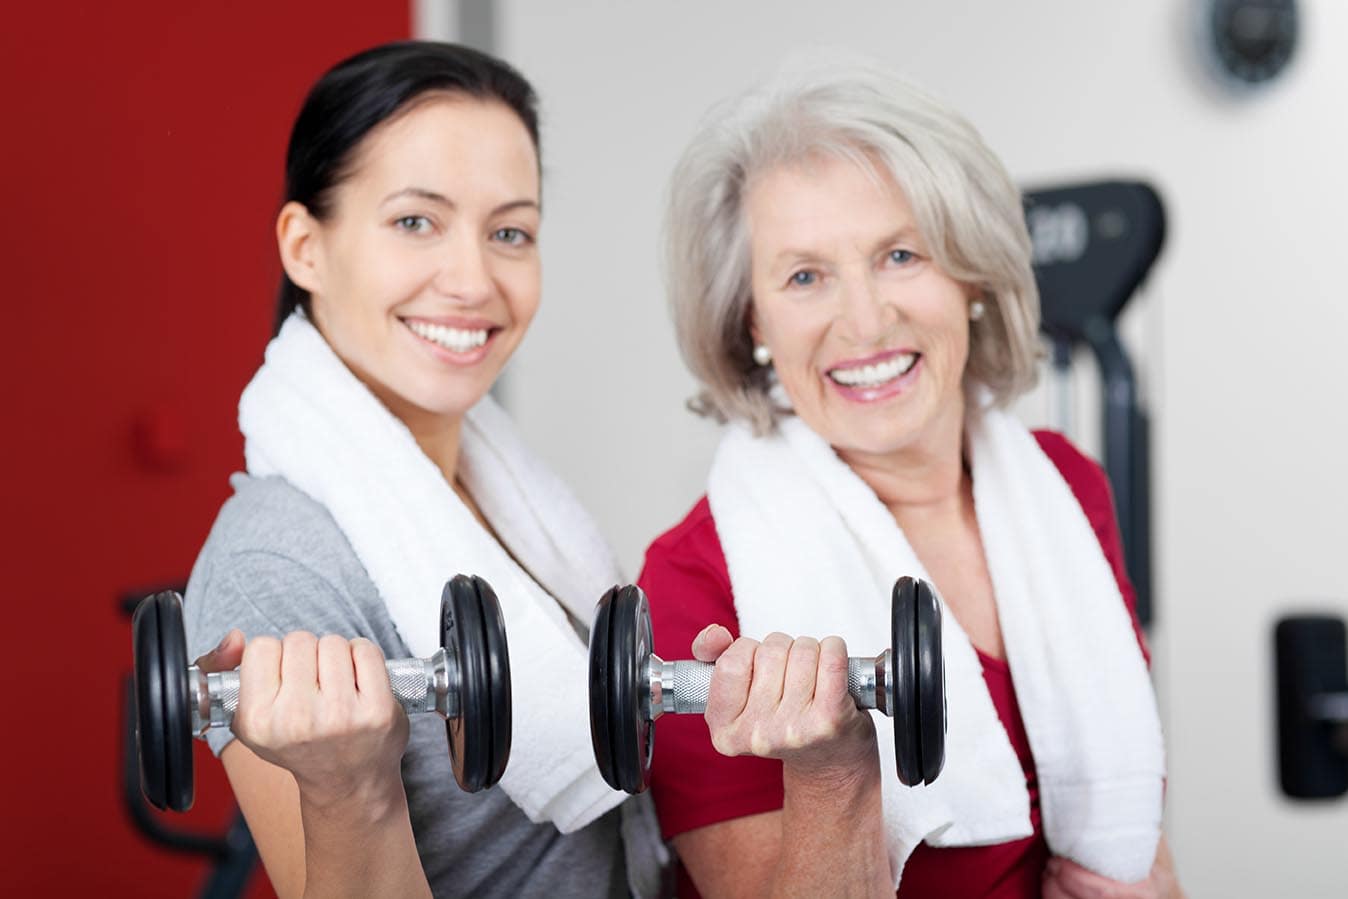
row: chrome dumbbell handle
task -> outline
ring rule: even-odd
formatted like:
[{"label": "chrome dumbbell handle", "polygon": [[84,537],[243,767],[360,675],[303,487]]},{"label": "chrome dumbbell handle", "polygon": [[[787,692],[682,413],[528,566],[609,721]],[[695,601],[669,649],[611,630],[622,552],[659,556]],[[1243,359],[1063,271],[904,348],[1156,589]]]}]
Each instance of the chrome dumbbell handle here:
[{"label": "chrome dumbbell handle", "polygon": [[[446,718],[459,716],[458,666],[449,664],[448,652],[441,646],[429,658],[387,659],[385,663],[394,697],[407,714],[435,712]],[[238,707],[239,693],[239,672],[235,670],[206,674],[194,665],[188,669],[188,682],[192,713],[192,732],[199,739],[209,729],[229,726]]]},{"label": "chrome dumbbell handle", "polygon": [[[714,664],[690,660],[665,661],[655,654],[649,656],[648,676],[649,692],[648,719],[653,721],[665,713],[698,714],[705,711]],[[848,658],[848,691],[860,710],[874,709],[892,715],[892,654],[887,650],[876,658],[854,657]]]}]

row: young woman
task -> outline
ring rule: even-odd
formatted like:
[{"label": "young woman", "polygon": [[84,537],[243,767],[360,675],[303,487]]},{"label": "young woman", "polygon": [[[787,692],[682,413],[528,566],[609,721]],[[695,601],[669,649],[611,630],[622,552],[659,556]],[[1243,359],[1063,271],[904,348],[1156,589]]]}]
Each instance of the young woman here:
[{"label": "young woman", "polygon": [[[200,661],[209,671],[241,666],[240,704],[231,732],[210,735],[280,896],[534,895],[596,896],[652,893],[660,847],[646,816],[603,783],[592,760],[583,689],[557,691],[552,683],[586,683],[584,635],[596,596],[622,578],[593,524],[557,480],[528,452],[487,392],[527,330],[539,303],[540,162],[534,90],[501,61],[463,47],[415,42],[378,47],[339,64],[314,86],[294,126],[287,156],[286,200],[275,223],[283,276],[275,337],[239,408],[248,466],[223,508],[193,571],[185,606],[190,643],[198,653],[226,638]],[[382,659],[431,653],[441,585],[459,572],[482,575],[499,594],[509,635],[515,716],[512,755],[499,789],[467,794],[455,785],[440,719],[404,716],[391,697]]]}]

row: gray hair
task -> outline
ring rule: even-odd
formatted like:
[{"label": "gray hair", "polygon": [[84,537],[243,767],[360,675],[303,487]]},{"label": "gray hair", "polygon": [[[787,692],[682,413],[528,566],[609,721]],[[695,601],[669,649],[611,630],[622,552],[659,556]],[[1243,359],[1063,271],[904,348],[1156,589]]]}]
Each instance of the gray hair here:
[{"label": "gray hair", "polygon": [[669,298],[681,354],[703,389],[689,404],[694,411],[722,420],[747,420],[759,434],[770,431],[781,410],[769,397],[772,380],[769,369],[754,364],[748,318],[751,301],[750,250],[743,202],[753,178],[773,168],[826,155],[849,159],[872,171],[883,165],[905,193],[935,262],[951,277],[982,292],[987,313],[971,330],[964,390],[987,389],[996,405],[1005,405],[1035,384],[1039,368],[1039,298],[1030,264],[1031,248],[1018,188],[973,127],[957,113],[900,78],[875,66],[851,64],[788,73],[712,109],[685,151],[672,176],[665,228]]}]

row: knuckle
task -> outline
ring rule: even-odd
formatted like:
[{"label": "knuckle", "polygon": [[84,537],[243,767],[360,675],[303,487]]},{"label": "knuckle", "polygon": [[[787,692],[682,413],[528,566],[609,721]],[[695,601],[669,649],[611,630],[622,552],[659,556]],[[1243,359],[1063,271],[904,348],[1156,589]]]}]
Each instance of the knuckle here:
[{"label": "knuckle", "polygon": [[796,638],[792,645],[792,651],[795,652],[813,654],[819,654],[821,650],[821,646],[819,641],[812,637],[806,636]]},{"label": "knuckle", "polygon": [[318,644],[320,651],[326,650],[328,651],[345,650],[348,642],[344,637],[334,634],[327,634],[318,639]]},{"label": "knuckle", "polygon": [[746,658],[741,653],[726,653],[719,657],[715,663],[716,674],[722,679],[728,678],[739,680],[746,677],[751,667]]},{"label": "knuckle", "polygon": [[820,641],[820,652],[835,655],[839,655],[845,658],[847,655],[847,649],[845,641],[840,637],[835,635],[831,635]]},{"label": "knuckle", "polygon": [[277,743],[284,746],[301,746],[307,744],[312,739],[312,728],[311,721],[307,715],[288,715],[273,726],[272,731]]},{"label": "knuckle", "polygon": [[386,732],[396,725],[398,717],[402,713],[400,707],[390,697],[387,701],[382,701],[374,704],[364,716],[364,723],[365,729],[375,732]]},{"label": "knuckle", "polygon": [[282,641],[282,648],[284,652],[290,652],[301,651],[307,648],[311,648],[317,646],[317,638],[309,631],[294,631],[285,635]]},{"label": "knuckle", "polygon": [[837,720],[833,718],[826,718],[817,726],[816,730],[817,740],[820,742],[825,742],[833,740],[839,736],[841,729]]},{"label": "knuckle", "polygon": [[264,635],[252,638],[245,646],[244,654],[245,658],[255,658],[260,655],[279,655],[282,650],[282,642],[274,636]]},{"label": "knuckle", "polygon": [[723,728],[712,729],[711,736],[713,746],[719,754],[729,756],[737,755],[733,741],[729,735],[727,730]]},{"label": "knuckle", "polygon": [[845,676],[848,671],[849,665],[847,656],[838,654],[823,654],[821,653],[818,658],[818,666],[821,671],[829,674]]},{"label": "knuckle", "polygon": [[755,659],[771,662],[777,662],[784,661],[789,654],[790,644],[777,641],[765,641],[756,649]]},{"label": "knuckle", "polygon": [[774,749],[774,743],[766,729],[761,726],[755,726],[750,734],[748,742],[750,751],[755,755],[766,756],[772,753]]},{"label": "knuckle", "polygon": [[350,650],[354,657],[361,660],[371,662],[383,662],[384,655],[379,646],[367,638],[357,637],[350,640]]},{"label": "knuckle", "polygon": [[761,645],[760,641],[751,638],[741,637],[733,641],[730,647],[727,649],[725,654],[740,656],[747,658],[751,658]]}]

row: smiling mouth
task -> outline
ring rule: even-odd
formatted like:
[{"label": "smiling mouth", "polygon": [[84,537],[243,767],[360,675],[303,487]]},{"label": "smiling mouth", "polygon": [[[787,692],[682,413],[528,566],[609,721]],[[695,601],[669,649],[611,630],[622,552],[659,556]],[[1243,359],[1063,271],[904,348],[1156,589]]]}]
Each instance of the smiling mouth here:
[{"label": "smiling mouth", "polygon": [[487,341],[493,329],[457,329],[421,321],[403,320],[409,329],[416,335],[453,353],[467,353],[484,345]]},{"label": "smiling mouth", "polygon": [[872,388],[884,385],[908,373],[920,358],[920,353],[896,354],[883,362],[835,368],[827,372],[828,377],[841,386],[852,388]]}]

